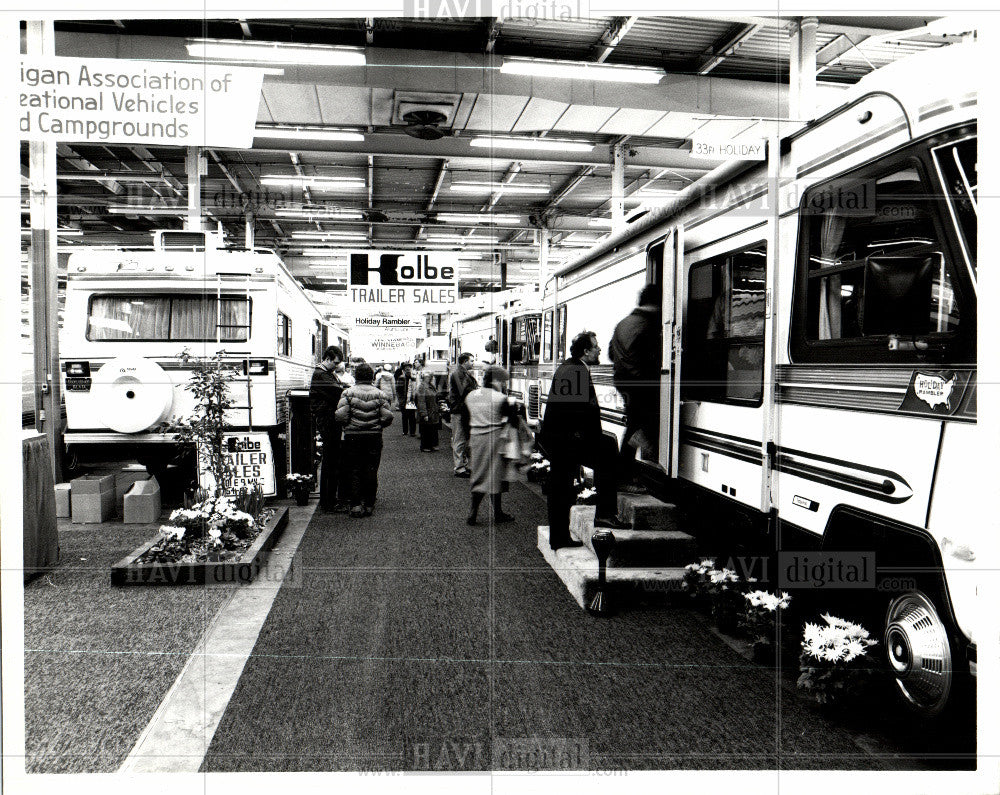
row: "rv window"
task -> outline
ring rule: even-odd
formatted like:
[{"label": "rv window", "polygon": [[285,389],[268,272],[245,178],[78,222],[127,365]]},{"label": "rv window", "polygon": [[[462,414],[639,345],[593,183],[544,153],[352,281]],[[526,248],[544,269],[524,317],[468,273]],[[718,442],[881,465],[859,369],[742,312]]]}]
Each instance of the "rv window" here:
[{"label": "rv window", "polygon": [[215,296],[95,295],[90,297],[88,321],[87,339],[95,341],[183,341],[210,342],[217,339],[221,341],[247,341],[250,321],[250,305],[247,298],[221,298],[221,304]]},{"label": "rv window", "polygon": [[551,362],[553,357],[553,313],[551,309],[544,313],[543,322],[542,345],[542,353],[543,359],[547,362]]},{"label": "rv window", "polygon": [[278,311],[277,316],[277,355],[291,356],[292,352],[292,341],[291,337],[292,325],[292,320],[282,313]]},{"label": "rv window", "polygon": [[557,317],[555,341],[556,355],[556,359],[560,362],[565,359],[567,350],[566,334],[567,326],[567,311],[564,303],[557,308]]},{"label": "rv window", "polygon": [[[541,344],[540,333],[541,315],[531,315],[514,318],[512,322],[511,356],[511,364],[528,364],[537,362],[539,357]],[[516,355],[514,349],[515,343],[520,346]]]},{"label": "rv window", "polygon": [[694,264],[689,273],[682,375],[682,399],[759,404],[762,398],[766,249],[762,242],[750,248]]},{"label": "rv window", "polygon": [[853,176],[835,180],[807,193],[803,205],[805,298],[802,321],[805,340],[813,346],[804,357],[799,350],[796,359],[822,358],[824,349],[835,349],[843,342],[853,349],[869,340],[868,347],[890,356],[889,339],[952,334],[959,328],[959,309],[945,255],[934,224],[934,199],[915,165],[910,165],[877,175]]},{"label": "rv window", "polygon": [[974,271],[976,267],[976,251],[978,236],[978,182],[976,138],[973,137],[947,146],[940,147],[934,151],[935,160],[945,187],[950,209],[956,219],[962,238],[963,248]]}]

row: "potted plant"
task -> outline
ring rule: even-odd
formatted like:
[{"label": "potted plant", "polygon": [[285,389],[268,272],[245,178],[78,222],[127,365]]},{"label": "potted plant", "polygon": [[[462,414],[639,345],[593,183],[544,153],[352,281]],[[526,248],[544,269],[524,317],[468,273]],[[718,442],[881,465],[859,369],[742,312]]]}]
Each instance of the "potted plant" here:
[{"label": "potted plant", "polygon": [[311,474],[292,473],[286,476],[286,485],[299,506],[304,506],[308,504],[309,498],[315,484],[315,476]]},{"label": "potted plant", "polygon": [[685,568],[683,578],[683,590],[696,602],[703,603],[708,601],[710,594],[710,573],[716,571],[714,558],[704,558],[698,562],[689,564]]},{"label": "potted plant", "polygon": [[877,643],[862,626],[831,615],[823,614],[824,624],[805,623],[800,658],[800,675],[796,684],[824,707],[843,707],[852,697],[864,696],[876,678],[872,660],[867,656],[868,649]]},{"label": "potted plant", "polygon": [[745,586],[735,572],[727,567],[720,570],[711,570],[708,574],[709,579],[708,588],[712,605],[712,616],[719,631],[729,634],[735,634],[739,628],[738,618],[743,606],[744,601],[742,595]]},{"label": "potted plant", "polygon": [[754,661],[764,663],[773,663],[775,659],[776,640],[778,629],[781,624],[783,611],[790,604],[791,596],[783,591],[780,595],[761,590],[755,590],[743,594],[745,602],[743,611],[739,617],[739,628],[751,639]]}]

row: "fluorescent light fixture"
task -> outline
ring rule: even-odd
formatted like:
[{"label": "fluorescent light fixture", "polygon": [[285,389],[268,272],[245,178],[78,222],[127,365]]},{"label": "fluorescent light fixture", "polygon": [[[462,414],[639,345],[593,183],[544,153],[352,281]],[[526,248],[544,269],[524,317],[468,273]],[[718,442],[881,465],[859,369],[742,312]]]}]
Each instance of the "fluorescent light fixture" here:
[{"label": "fluorescent light fixture", "polygon": [[359,48],[311,44],[288,44],[280,42],[265,42],[212,39],[189,39],[186,46],[189,55],[204,59],[259,63],[300,64],[330,66],[363,66],[367,63],[364,51]]},{"label": "fluorescent light fixture", "polygon": [[254,128],[254,139],[324,140],[331,141],[360,142],[364,141],[364,134],[354,131],[319,127],[299,126],[267,126]]},{"label": "fluorescent light fixture", "polygon": [[344,241],[344,245],[337,247],[332,247],[328,249],[321,248],[309,249],[304,249],[301,254],[301,256],[310,257],[326,257],[331,258],[338,253],[341,249],[355,245],[358,241]]},{"label": "fluorescent light fixture", "polygon": [[473,213],[436,213],[437,220],[447,223],[464,224],[512,224],[521,222],[521,216],[515,215],[507,215],[484,213],[477,214]]},{"label": "fluorescent light fixture", "polygon": [[274,210],[275,216],[284,218],[325,221],[341,220],[345,221],[352,220],[360,221],[364,218],[361,211],[332,208],[326,209],[319,207],[313,209],[301,208],[279,208]]},{"label": "fluorescent light fixture", "polygon": [[168,177],[159,172],[139,173],[105,172],[80,173],[73,172],[69,173],[59,173],[57,179],[61,182],[89,182],[93,181],[102,182],[114,181],[124,183],[143,183],[167,181]]},{"label": "fluorescent light fixture", "polygon": [[605,228],[612,228],[612,220],[605,218],[591,218],[588,222],[588,226],[592,227]]},{"label": "fluorescent light fixture", "polygon": [[588,152],[593,150],[594,145],[584,142],[542,138],[490,137],[475,137],[470,142],[470,146],[478,148],[519,149],[528,150],[574,152]]},{"label": "fluorescent light fixture", "polygon": [[343,238],[367,238],[366,232],[350,230],[335,230],[333,231],[293,231],[290,236],[295,239],[316,240],[322,240],[336,237]]},{"label": "fluorescent light fixture", "polygon": [[188,209],[185,207],[176,207],[130,206],[126,205],[122,206],[108,206],[106,209],[109,214],[131,215],[156,215],[182,217],[188,215]]},{"label": "fluorescent light fixture", "polygon": [[361,189],[366,187],[365,179],[358,177],[318,176],[290,176],[269,175],[260,177],[261,185],[274,186],[284,186],[308,188],[323,190],[335,190],[342,189],[346,190]]},{"label": "fluorescent light fixture", "polygon": [[341,270],[346,267],[346,263],[340,262],[339,264],[333,265],[325,264],[327,265],[308,265],[307,267],[312,270]]},{"label": "fluorescent light fixture", "polygon": [[526,58],[505,58],[499,72],[505,74],[539,77],[573,79],[627,83],[656,84],[666,75],[663,70],[651,67],[621,66],[593,63]]},{"label": "fluorescent light fixture", "polygon": [[459,182],[451,183],[450,189],[455,192],[466,193],[489,193],[501,190],[506,193],[539,194],[548,194],[552,191],[549,186],[536,184],[522,184],[494,182]]}]

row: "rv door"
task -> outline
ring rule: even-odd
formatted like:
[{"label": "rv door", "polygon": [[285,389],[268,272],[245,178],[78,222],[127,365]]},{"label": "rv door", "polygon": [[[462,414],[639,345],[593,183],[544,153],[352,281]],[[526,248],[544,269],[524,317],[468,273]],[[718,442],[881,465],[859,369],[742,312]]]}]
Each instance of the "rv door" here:
[{"label": "rv door", "polygon": [[660,385],[659,462],[669,478],[676,477],[678,472],[681,338],[682,320],[680,314],[683,303],[677,295],[683,281],[678,272],[683,265],[683,226],[676,226],[662,243],[662,321],[663,325]]}]

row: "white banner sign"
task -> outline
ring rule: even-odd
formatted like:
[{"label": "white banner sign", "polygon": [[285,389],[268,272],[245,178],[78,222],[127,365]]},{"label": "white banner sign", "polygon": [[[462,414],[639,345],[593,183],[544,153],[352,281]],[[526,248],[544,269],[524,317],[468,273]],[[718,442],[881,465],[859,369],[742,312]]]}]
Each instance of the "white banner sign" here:
[{"label": "white banner sign", "polygon": [[414,334],[387,332],[373,334],[365,333],[351,336],[351,354],[362,358],[371,363],[412,361],[416,354],[417,349],[416,342],[417,338]]},{"label": "white banner sign", "polygon": [[[248,432],[246,433],[224,433],[224,451],[233,469],[232,481],[226,484],[225,492],[231,495],[242,489],[251,489],[255,486],[260,486],[265,497],[276,495],[274,461],[269,437],[266,432]],[[215,483],[211,473],[204,469],[204,458],[199,454],[199,482],[202,487],[209,488]]]},{"label": "white banner sign", "polygon": [[20,62],[19,125],[21,139],[109,143],[143,143],[188,146],[251,148],[264,73],[261,69],[190,63],[66,57],[22,57]]},{"label": "white banner sign", "polygon": [[361,307],[378,311],[409,311],[418,310],[424,313],[439,313],[445,311],[456,302],[458,295],[458,260],[455,254],[448,252],[391,252],[373,251],[351,252],[348,295],[356,309]]},{"label": "white banner sign", "polygon": [[762,139],[749,139],[742,141],[735,141],[729,138],[709,136],[701,136],[695,135],[692,139],[691,157],[698,159],[721,160],[733,160],[740,159],[744,160],[763,161],[765,157],[765,145]]}]

